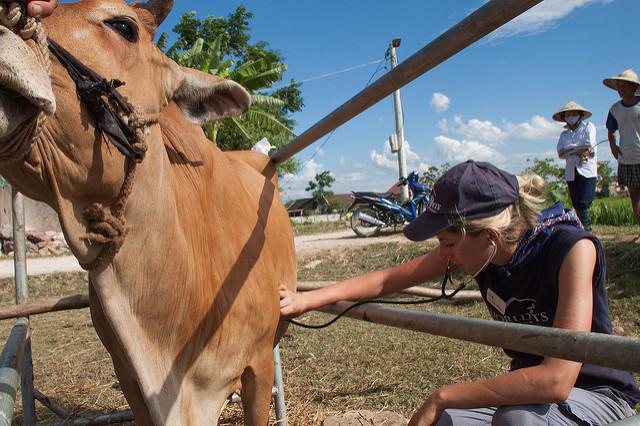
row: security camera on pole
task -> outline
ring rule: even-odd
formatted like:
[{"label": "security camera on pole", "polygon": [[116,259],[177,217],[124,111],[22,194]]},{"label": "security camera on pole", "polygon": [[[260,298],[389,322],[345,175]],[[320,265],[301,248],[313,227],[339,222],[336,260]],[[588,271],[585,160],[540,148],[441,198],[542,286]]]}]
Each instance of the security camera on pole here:
[{"label": "security camera on pole", "polygon": [[[390,142],[392,152],[396,152],[397,148],[399,173],[399,179],[407,178],[406,163],[406,159],[404,151],[404,142],[403,117],[400,95],[400,91],[396,90],[394,93],[394,106],[395,112],[396,134],[391,137]],[[389,50],[390,61],[392,70],[397,66],[397,61],[396,48],[400,46],[401,39],[397,38],[392,40]],[[401,193],[402,203],[409,199],[408,185],[401,185]],[[395,135],[396,141],[392,140]]]}]

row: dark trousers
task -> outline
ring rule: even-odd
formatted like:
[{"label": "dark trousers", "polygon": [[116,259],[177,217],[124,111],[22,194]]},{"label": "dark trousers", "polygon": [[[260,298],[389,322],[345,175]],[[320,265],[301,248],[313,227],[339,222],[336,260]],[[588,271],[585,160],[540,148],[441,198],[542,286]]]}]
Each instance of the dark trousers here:
[{"label": "dark trousers", "polygon": [[596,182],[597,178],[586,178],[579,174],[576,169],[574,172],[574,181],[567,181],[570,197],[573,205],[585,229],[591,231],[591,223],[589,211],[589,208],[595,197]]}]

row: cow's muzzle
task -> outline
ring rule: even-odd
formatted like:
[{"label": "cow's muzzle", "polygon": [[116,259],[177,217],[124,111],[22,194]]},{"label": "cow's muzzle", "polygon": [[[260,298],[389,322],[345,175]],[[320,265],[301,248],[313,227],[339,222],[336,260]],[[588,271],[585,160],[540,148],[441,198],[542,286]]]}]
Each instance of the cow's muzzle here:
[{"label": "cow's muzzle", "polygon": [[4,142],[17,134],[21,134],[20,129],[26,123],[33,120],[34,116],[42,112],[50,115],[55,112],[56,106],[49,75],[40,63],[34,51],[17,35],[5,27],[0,26],[0,141]]}]

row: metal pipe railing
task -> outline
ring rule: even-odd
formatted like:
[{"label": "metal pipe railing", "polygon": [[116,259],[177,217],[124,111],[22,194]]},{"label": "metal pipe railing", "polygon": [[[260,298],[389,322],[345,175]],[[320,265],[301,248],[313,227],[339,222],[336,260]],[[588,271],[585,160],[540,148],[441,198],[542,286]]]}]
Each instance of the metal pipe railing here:
[{"label": "metal pipe railing", "polygon": [[[404,289],[397,292],[397,294],[405,294],[419,297],[432,298],[438,297],[442,295],[442,289],[429,288],[418,286],[413,286]],[[480,292],[475,290],[462,290],[455,294],[455,296],[449,300],[462,301],[481,301],[482,297]],[[298,282],[297,291],[310,291],[326,287],[335,283],[332,281],[307,281],[305,282]],[[0,319],[2,319],[2,308],[0,308]],[[453,289],[449,289],[447,293],[451,292]]]},{"label": "metal pipe railing", "polygon": [[4,306],[0,307],[0,320],[47,313],[52,312],[79,309],[83,309],[89,307],[89,296],[82,294],[53,298],[10,306]]},{"label": "metal pipe railing", "polygon": [[275,376],[274,385],[276,389],[276,392],[274,396],[275,402],[275,411],[279,426],[288,426],[288,423],[286,407],[284,391],[284,386],[282,370],[282,365],[279,346],[279,343],[273,350],[274,361],[275,365]]},{"label": "metal pipe railing", "polygon": [[[372,305],[358,307],[346,313],[348,317],[375,323],[493,346],[544,356],[548,356],[624,370],[640,372],[640,339],[596,333],[580,332],[563,329],[455,316],[436,313],[386,308]],[[351,302],[339,302],[317,309],[323,312],[339,314],[352,304]]]},{"label": "metal pipe railing", "polygon": [[0,426],[10,426],[12,421],[15,401],[19,385],[21,381],[21,372],[23,365],[25,353],[25,346],[29,329],[28,319],[24,318],[19,318],[13,328],[0,356]]},{"label": "metal pipe railing", "polygon": [[456,25],[448,30],[388,73],[360,92],[289,143],[281,148],[271,156],[271,160],[277,165],[290,158],[323,136],[327,134],[392,93],[428,71],[537,4],[543,0],[493,0],[478,9]]},{"label": "metal pipe railing", "polygon": [[[24,206],[24,196],[12,187],[12,220],[14,251],[14,272],[15,294],[16,306],[26,303],[28,299],[27,264],[26,231],[26,226]],[[35,402],[33,395],[33,374],[31,344],[31,334],[29,328],[29,323],[27,319],[27,330],[24,359],[20,383],[23,407],[23,424],[26,426],[32,426],[36,424]]]}]

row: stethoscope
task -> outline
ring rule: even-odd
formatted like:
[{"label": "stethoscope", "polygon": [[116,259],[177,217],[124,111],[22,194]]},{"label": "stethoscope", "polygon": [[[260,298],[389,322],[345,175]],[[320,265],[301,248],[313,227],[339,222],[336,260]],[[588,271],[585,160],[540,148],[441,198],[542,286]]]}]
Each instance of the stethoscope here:
[{"label": "stethoscope", "polygon": [[[485,262],[477,272],[469,277],[468,279],[461,283],[457,284],[455,282],[452,278],[452,265],[450,257],[447,261],[447,265],[445,273],[441,285],[442,293],[443,294],[436,299],[437,300],[443,297],[445,298],[450,298],[467,286],[470,283],[485,269],[494,258],[497,253],[497,246],[494,240],[490,240],[492,247],[492,252]],[[448,294],[445,292],[446,288],[449,283],[457,287],[452,293]]]},{"label": "stethoscope", "polygon": [[[286,320],[291,324],[305,328],[314,329],[318,329],[325,328],[331,325],[348,312],[353,309],[360,306],[373,303],[378,304],[407,305],[428,304],[440,300],[452,299],[456,294],[462,290],[478,276],[489,264],[494,258],[497,253],[497,246],[494,240],[490,240],[493,249],[492,252],[480,269],[474,274],[462,283],[456,284],[452,277],[452,263],[450,258],[447,259],[447,266],[441,284],[441,295],[431,298],[423,298],[416,300],[398,300],[370,299],[354,303],[336,316],[331,320],[323,324],[314,325],[302,323],[292,319]],[[450,293],[446,293],[446,288],[449,283],[457,287]]]}]

